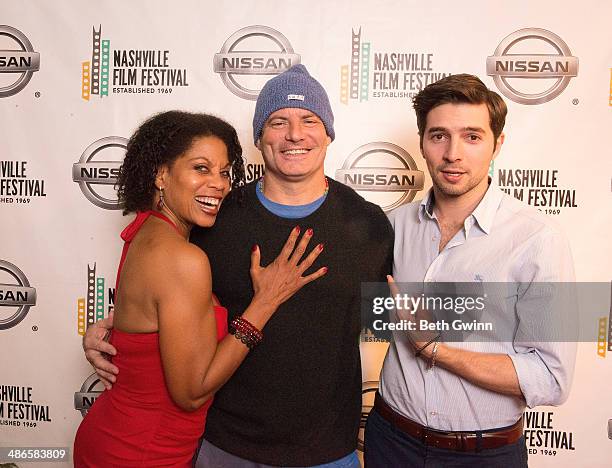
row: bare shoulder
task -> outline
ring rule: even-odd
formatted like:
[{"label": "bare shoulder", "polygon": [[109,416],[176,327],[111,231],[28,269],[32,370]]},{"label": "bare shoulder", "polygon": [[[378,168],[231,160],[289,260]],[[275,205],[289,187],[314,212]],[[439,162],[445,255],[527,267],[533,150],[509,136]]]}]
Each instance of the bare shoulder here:
[{"label": "bare shoulder", "polygon": [[154,263],[158,265],[163,265],[163,270],[170,281],[173,279],[190,282],[204,278],[210,278],[210,266],[208,258],[205,252],[198,247],[180,238],[167,238],[160,241],[152,253]]}]

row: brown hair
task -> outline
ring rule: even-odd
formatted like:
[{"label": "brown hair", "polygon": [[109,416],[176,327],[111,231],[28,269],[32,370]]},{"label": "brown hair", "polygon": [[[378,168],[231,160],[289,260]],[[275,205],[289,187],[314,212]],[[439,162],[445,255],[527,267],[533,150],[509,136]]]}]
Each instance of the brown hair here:
[{"label": "brown hair", "polygon": [[420,137],[420,146],[422,147],[423,139],[426,126],[428,113],[434,108],[441,105],[451,103],[486,104],[489,112],[489,120],[491,129],[494,135],[495,143],[503,130],[507,113],[507,106],[501,97],[493,91],[489,90],[478,77],[468,74],[459,74],[446,77],[425,87],[412,99],[417,118],[417,125]]}]

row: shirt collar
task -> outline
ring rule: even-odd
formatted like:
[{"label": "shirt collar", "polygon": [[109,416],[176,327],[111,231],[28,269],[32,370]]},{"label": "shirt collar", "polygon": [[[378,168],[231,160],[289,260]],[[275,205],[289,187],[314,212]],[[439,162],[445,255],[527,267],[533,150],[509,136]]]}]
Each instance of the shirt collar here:
[{"label": "shirt collar", "polygon": [[[489,178],[489,186],[483,198],[475,209],[471,214],[482,231],[489,235],[492,228],[493,222],[503,196],[503,192]],[[421,202],[418,211],[418,219],[421,223],[426,216],[429,219],[435,219],[433,208],[435,200],[433,194],[433,188],[430,188],[426,195]]]},{"label": "shirt collar", "polygon": [[425,197],[421,200],[419,208],[417,212],[419,222],[422,222],[425,217],[428,219],[435,219],[435,215],[433,211],[434,200],[433,195],[433,188],[430,188],[427,193]]},{"label": "shirt collar", "polygon": [[503,193],[490,179],[488,188],[483,198],[473,212],[472,215],[480,227],[486,234],[490,234],[493,225],[494,219],[503,197]]}]

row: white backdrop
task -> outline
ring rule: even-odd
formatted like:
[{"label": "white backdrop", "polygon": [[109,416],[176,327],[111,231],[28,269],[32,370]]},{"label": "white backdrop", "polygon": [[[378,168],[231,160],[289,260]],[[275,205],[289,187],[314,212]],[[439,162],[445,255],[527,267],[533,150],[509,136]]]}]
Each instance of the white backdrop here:
[{"label": "white backdrop", "polygon": [[[415,175],[412,186],[393,192],[378,186],[359,193],[384,207],[420,198],[431,183],[418,148],[418,135],[409,97],[424,84],[448,74],[467,72],[480,76],[490,88],[506,93],[509,110],[504,147],[492,170],[493,178],[509,187],[508,174],[518,176],[518,170],[542,171],[543,179],[530,181],[523,188],[524,199],[550,189],[567,201],[539,205],[563,225],[571,241],[578,281],[610,282],[612,163],[609,140],[612,121],[612,51],[609,25],[612,9],[610,2],[588,0],[567,6],[551,1],[473,2],[357,1],[218,2],[142,0],[127,2],[3,0],[0,9],[0,229],[0,447],[19,446],[69,447],[82,416],[78,408],[92,399],[100,386],[86,380],[91,373],[79,346],[87,312],[89,278],[91,283],[92,322],[109,309],[121,244],[117,234],[128,221],[113,206],[112,176],[123,155],[121,137],[126,138],[149,114],[174,108],[220,114],[237,128],[249,163],[247,171],[254,178],[261,172],[261,159],[252,143],[251,121],[255,95],[265,80],[288,63],[302,61],[327,89],[336,118],[336,139],[327,151],[326,175],[345,181],[337,169],[352,169],[354,173]],[[612,451],[607,428],[612,415],[612,350],[610,345],[610,306],[601,309],[601,342],[580,343],[573,392],[563,407],[536,409],[538,422],[550,421],[546,428],[526,427],[554,434],[559,443],[530,441],[530,466],[610,466]],[[364,381],[377,381],[385,344],[363,343]],[[496,81],[487,74],[487,56],[515,74]],[[539,103],[523,103],[539,93]],[[425,172],[424,184],[419,184],[419,171]],[[520,59],[529,62],[522,74]]]}]

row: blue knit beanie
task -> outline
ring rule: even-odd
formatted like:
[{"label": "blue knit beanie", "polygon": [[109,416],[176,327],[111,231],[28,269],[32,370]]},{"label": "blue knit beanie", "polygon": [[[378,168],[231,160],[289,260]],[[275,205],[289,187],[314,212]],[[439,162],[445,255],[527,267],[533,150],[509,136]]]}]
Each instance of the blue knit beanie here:
[{"label": "blue knit beanie", "polygon": [[255,143],[260,137],[265,123],[271,114],[282,108],[300,108],[310,110],[322,120],[327,134],[333,142],[335,135],[333,124],[334,118],[327,94],[321,84],[309,74],[305,66],[301,64],[297,64],[280,74],[269,80],[258,95],[253,120],[253,134]]}]

